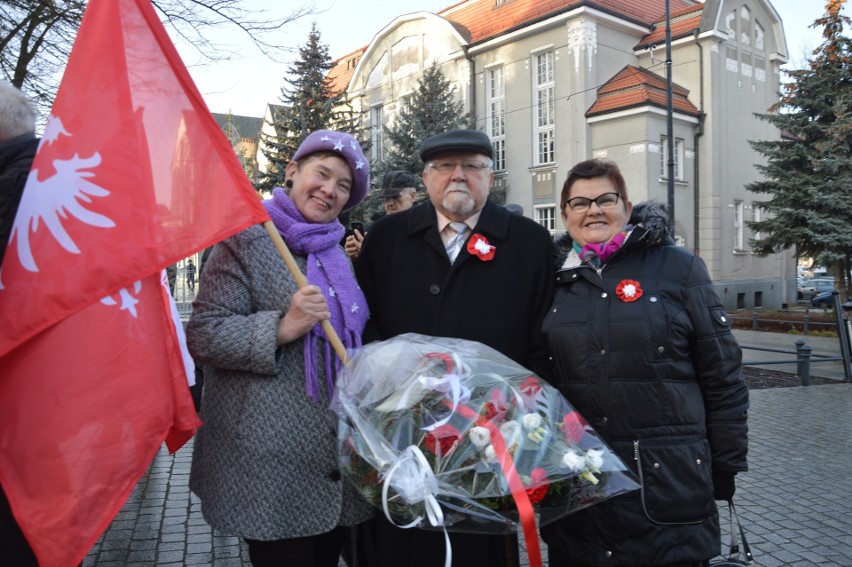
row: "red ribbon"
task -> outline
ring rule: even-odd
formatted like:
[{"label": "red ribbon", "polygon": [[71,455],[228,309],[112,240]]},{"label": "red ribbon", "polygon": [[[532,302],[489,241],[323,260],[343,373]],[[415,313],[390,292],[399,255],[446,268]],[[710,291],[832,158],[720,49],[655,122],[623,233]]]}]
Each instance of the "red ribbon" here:
[{"label": "red ribbon", "polygon": [[[525,487],[518,475],[511,456],[508,452],[503,438],[498,428],[490,421],[486,421],[480,425],[487,428],[490,433],[492,445],[498,458],[505,478],[512,492],[522,525],[526,544],[530,567],[542,567],[541,555],[534,512]],[[479,419],[480,414],[468,407],[460,404],[456,410],[463,416],[474,422]],[[450,406],[449,400],[445,400],[445,404]]]}]

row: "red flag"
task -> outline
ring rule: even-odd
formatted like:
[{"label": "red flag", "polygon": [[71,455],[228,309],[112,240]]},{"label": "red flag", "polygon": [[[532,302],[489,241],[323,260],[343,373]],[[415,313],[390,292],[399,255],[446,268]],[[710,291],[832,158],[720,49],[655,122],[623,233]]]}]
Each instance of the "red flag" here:
[{"label": "red flag", "polygon": [[43,567],[77,565],[113,518],[165,439],[172,452],[181,446],[199,425],[187,386],[177,330],[170,316],[170,297],[163,286],[161,269],[248,226],[269,219],[225,137],[207,109],[148,0],[90,0],[18,211],[0,276],[0,479],[19,524]]},{"label": "red flag", "polygon": [[269,219],[230,145],[206,107],[148,0],[92,0],[87,8],[21,202],[0,273],[0,357],[43,330],[80,309],[246,227]]},{"label": "red flag", "polygon": [[200,425],[186,381],[186,375],[171,314],[168,284],[163,277],[151,276],[72,315],[0,359],[3,369],[0,381],[0,479],[19,524],[43,567],[77,566],[120,509],[165,439],[171,451],[180,447]]}]

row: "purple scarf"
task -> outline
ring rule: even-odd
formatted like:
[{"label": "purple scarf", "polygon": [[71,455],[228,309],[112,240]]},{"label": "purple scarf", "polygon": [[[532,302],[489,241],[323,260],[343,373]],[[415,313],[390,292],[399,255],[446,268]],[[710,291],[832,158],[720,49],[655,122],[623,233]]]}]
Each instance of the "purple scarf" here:
[{"label": "purple scarf", "polygon": [[607,242],[597,243],[586,243],[581,249],[575,241],[574,246],[577,251],[582,263],[588,264],[596,268],[603,266],[608,260],[623,244],[627,236],[632,229],[632,225],[628,225],[625,230],[617,234]]},{"label": "purple scarf", "polygon": [[[319,287],[326,298],[331,316],[331,323],[345,347],[351,349],[361,346],[361,335],[369,315],[366,299],[354,278],[350,261],[338,244],[346,230],[337,220],[322,224],[307,222],[283,188],[278,187],[273,192],[273,198],[263,203],[273,222],[289,248],[295,253],[307,257],[307,282]],[[305,379],[307,395],[315,402],[319,402],[319,392],[317,362],[319,341],[324,342],[328,394],[330,399],[336,374],[342,364],[322,331],[321,325],[317,323],[304,338]],[[333,366],[331,360],[337,361]]]}]

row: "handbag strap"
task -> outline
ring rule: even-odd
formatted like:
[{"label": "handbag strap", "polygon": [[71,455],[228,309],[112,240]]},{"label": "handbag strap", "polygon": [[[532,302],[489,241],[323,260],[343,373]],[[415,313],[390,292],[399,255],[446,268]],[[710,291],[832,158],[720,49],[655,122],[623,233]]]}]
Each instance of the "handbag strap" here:
[{"label": "handbag strap", "polygon": [[752,564],[753,557],[742,526],[738,516],[732,499],[727,501],[728,505],[730,528],[730,548],[729,553],[730,559],[739,555],[739,547],[737,543],[736,531],[739,531],[741,541],[743,550],[747,564]]}]

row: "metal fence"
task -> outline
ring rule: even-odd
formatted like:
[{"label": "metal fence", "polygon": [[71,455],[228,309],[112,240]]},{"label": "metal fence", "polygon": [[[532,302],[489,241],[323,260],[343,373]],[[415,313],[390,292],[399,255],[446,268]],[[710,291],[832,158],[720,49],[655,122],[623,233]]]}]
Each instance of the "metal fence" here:
[{"label": "metal fence", "polygon": [[192,259],[194,266],[199,266],[197,255],[178,262],[176,267],[177,273],[173,296],[180,316],[183,321],[188,320],[192,309],[192,303],[198,290],[198,276],[197,267],[191,286],[187,276],[187,270],[188,260]]},{"label": "metal fence", "polygon": [[[846,381],[852,381],[852,328],[846,311],[842,308],[838,292],[836,290],[833,295],[835,322],[811,321],[807,313],[803,316],[803,334],[808,336],[809,328],[813,326],[821,326],[830,327],[836,332],[840,348],[840,356],[834,356],[820,355],[813,353],[811,347],[805,344],[804,340],[796,340],[796,351],[758,347],[742,347],[752,350],[781,353],[795,355],[794,359],[759,361],[749,361],[747,365],[756,366],[772,364],[797,364],[797,374],[801,380],[803,385],[808,385],[810,381],[810,364],[818,362],[842,361]],[[770,322],[778,324],[778,320],[759,319],[756,313],[752,313],[752,330],[758,330],[759,322]],[[789,321],[782,321],[786,323],[796,323]],[[738,319],[734,315],[730,319]],[[738,318],[741,320],[749,318]]]},{"label": "metal fence", "polygon": [[729,314],[729,318],[734,321],[749,321],[751,324],[751,331],[759,331],[761,323],[772,325],[785,324],[789,324],[791,329],[797,329],[801,326],[803,335],[807,336],[813,330],[829,330],[837,333],[838,325],[837,321],[828,322],[824,321],[813,321],[807,311],[801,320],[773,319],[760,318],[757,312],[753,312],[751,317],[740,317]]},{"label": "metal fence", "polygon": [[[751,366],[760,366],[778,364],[788,364],[795,363],[797,366],[797,375],[801,382],[802,386],[808,386],[810,383],[811,369],[811,364],[822,362],[846,361],[843,356],[833,356],[818,354],[812,352],[812,347],[806,344],[804,340],[800,339],[795,342],[796,347],[795,350],[748,346],[742,345],[741,348],[751,350],[765,352],[770,352],[794,355],[796,358],[776,360],[762,360],[743,362],[744,365]],[[846,380],[850,380],[848,374]]]}]

